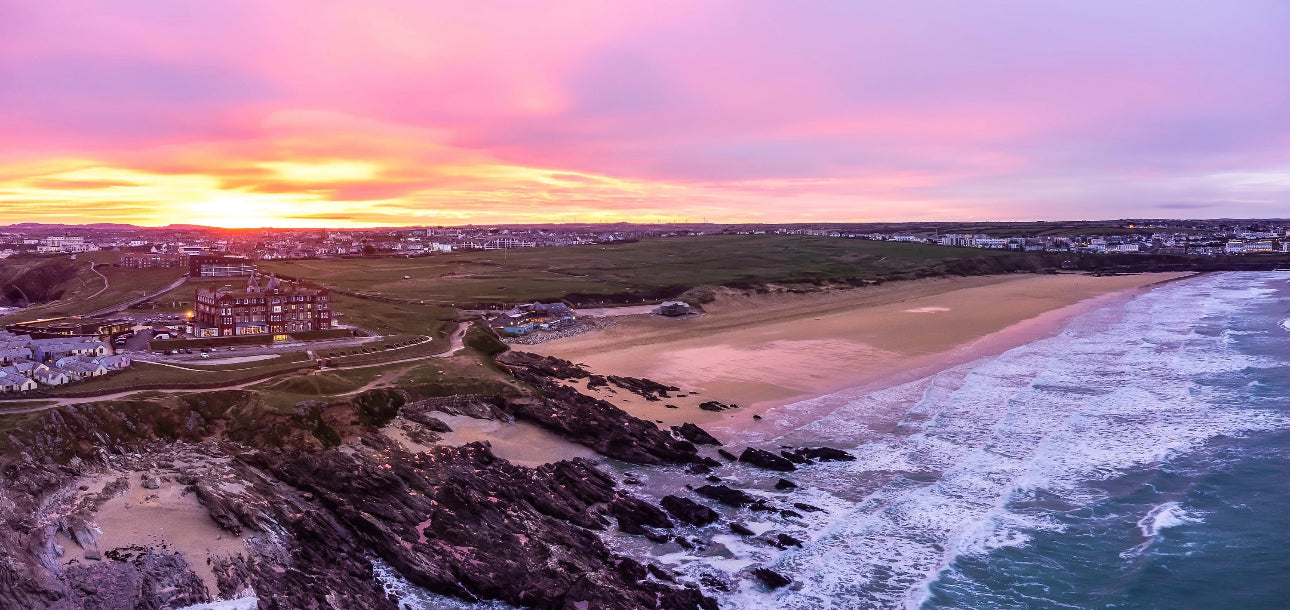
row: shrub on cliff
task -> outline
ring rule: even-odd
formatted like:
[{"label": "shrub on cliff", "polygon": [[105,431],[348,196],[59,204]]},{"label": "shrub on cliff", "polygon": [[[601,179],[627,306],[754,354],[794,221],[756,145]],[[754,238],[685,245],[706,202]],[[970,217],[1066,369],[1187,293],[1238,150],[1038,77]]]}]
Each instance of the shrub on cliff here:
[{"label": "shrub on cliff", "polygon": [[359,420],[364,425],[383,427],[396,417],[405,400],[403,395],[398,391],[387,389],[372,389],[357,395],[353,401],[358,410]]},{"label": "shrub on cliff", "polygon": [[509,347],[504,343],[489,329],[480,325],[472,325],[463,336],[463,345],[491,357],[508,351]]}]

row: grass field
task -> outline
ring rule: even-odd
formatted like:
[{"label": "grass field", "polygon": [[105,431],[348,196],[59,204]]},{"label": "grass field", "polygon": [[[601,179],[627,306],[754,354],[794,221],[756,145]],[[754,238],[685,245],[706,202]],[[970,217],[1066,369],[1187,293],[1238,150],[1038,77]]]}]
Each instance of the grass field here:
[{"label": "grass field", "polygon": [[643,298],[664,298],[688,287],[737,283],[804,282],[853,278],[878,279],[918,272],[935,273],[950,261],[1011,255],[1005,252],[952,248],[915,244],[801,236],[731,235],[656,239],[632,243],[464,253],[417,258],[275,261],[264,264],[265,270],[366,294],[454,305],[560,298],[569,295],[598,295],[635,294]]},{"label": "grass field", "polygon": [[281,379],[272,379],[252,386],[266,404],[280,412],[288,412],[300,401],[312,400],[331,401],[338,400],[370,385],[397,386],[406,390],[412,399],[479,393],[491,394],[515,391],[515,382],[492,366],[489,359],[476,352],[468,349],[456,356],[422,362],[410,362],[356,369],[332,369]]},{"label": "grass field", "polygon": [[46,391],[51,396],[92,392],[105,394],[149,386],[162,387],[182,387],[186,385],[206,385],[225,384],[232,385],[271,373],[284,373],[312,366],[305,359],[282,361],[276,360],[256,367],[256,363],[250,363],[238,370],[219,369],[207,370],[187,370],[137,361],[129,368],[87,381],[58,386]]},{"label": "grass field", "polygon": [[[0,318],[0,322],[14,322],[45,318],[84,314],[137,297],[165,286],[183,275],[185,269],[126,269],[110,266],[117,259],[117,252],[94,252],[81,254],[74,260],[69,257],[60,257],[72,265],[76,270],[72,277],[60,277],[62,294],[58,300],[30,307]],[[27,265],[39,261],[49,264],[50,258],[40,259],[28,259]],[[91,270],[91,264],[98,264],[98,274]],[[103,277],[107,277],[107,286],[105,290]]]}]

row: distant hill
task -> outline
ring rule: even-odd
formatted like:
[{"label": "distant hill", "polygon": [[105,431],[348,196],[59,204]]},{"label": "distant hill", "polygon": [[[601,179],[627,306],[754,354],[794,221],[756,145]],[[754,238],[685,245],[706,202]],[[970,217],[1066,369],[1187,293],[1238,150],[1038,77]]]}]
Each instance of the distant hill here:
[{"label": "distant hill", "polygon": [[2,228],[26,230],[47,230],[74,229],[89,229],[112,230],[130,229],[139,228],[134,225],[119,223],[66,224],[29,223],[19,223],[8,225]]}]

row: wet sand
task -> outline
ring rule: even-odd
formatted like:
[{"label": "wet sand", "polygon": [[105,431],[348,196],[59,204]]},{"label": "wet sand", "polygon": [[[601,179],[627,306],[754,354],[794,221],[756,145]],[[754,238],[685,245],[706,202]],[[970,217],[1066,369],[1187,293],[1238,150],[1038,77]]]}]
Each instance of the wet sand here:
[{"label": "wet sand", "polygon": [[426,444],[414,440],[402,427],[406,421],[400,418],[382,429],[382,433],[413,453],[432,451],[434,445],[458,446],[477,441],[489,442],[493,454],[518,465],[534,467],[564,459],[583,458],[594,458],[598,455],[593,450],[574,443],[528,422],[520,421],[509,423],[495,420],[477,419],[467,416],[438,413],[434,416],[448,425],[453,431],[439,434],[439,442]]},{"label": "wet sand", "polygon": [[[219,588],[207,558],[235,556],[246,551],[243,540],[220,529],[194,494],[185,492],[186,486],[163,478],[158,489],[146,489],[140,485],[138,472],[127,473],[130,488],[105,502],[96,512],[94,520],[103,535],[97,541],[100,551],[137,546],[162,548],[181,553],[203,581],[212,597],[218,596]],[[86,478],[81,483],[90,489],[85,493],[98,493],[111,480],[122,475]],[[67,551],[64,562],[74,559],[85,561],[83,552],[75,543],[65,538],[59,541]]]},{"label": "wet sand", "polygon": [[[1191,274],[1173,273],[1098,277],[1075,274],[938,278],[818,294],[757,295],[729,291],[707,306],[705,315],[671,319],[654,316],[624,316],[610,329],[521,348],[582,363],[598,374],[643,377],[681,387],[686,396],[650,402],[619,388],[591,392],[642,418],[672,426],[687,421],[710,427],[717,436],[754,424],[752,417],[774,407],[851,388],[894,385],[1057,333],[1069,318],[1120,294]],[[696,408],[706,399],[739,404],[739,409],[713,413]]]}]

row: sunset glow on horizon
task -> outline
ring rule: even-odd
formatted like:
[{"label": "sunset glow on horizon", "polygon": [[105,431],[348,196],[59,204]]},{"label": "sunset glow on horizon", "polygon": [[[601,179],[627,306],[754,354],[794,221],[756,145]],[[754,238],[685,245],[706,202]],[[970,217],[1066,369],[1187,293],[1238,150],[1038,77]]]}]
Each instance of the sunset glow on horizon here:
[{"label": "sunset glow on horizon", "polygon": [[18,222],[188,224],[228,227],[341,227],[553,222],[784,222],[1290,216],[1290,5],[1276,1],[1101,3],[1069,2],[962,3],[590,2],[167,2],[136,0],[114,3],[0,1],[0,226]]}]

